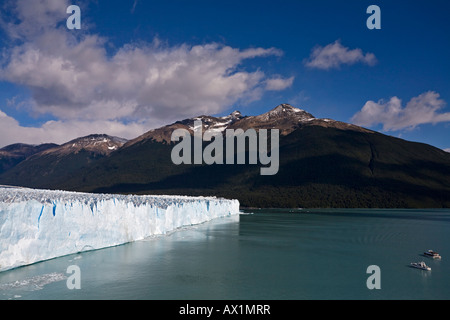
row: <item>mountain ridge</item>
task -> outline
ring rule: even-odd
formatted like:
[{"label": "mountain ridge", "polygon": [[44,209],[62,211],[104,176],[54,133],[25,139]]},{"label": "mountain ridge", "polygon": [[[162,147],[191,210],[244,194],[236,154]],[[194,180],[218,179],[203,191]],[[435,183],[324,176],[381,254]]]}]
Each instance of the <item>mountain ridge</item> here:
[{"label": "mountain ridge", "polygon": [[[200,116],[183,120],[149,131],[134,139],[127,141],[107,154],[95,153],[82,148],[76,153],[69,153],[62,157],[53,157],[50,151],[32,156],[6,172],[0,175],[0,184],[8,184],[74,191],[110,193],[209,195],[238,199],[244,207],[357,207],[408,208],[431,207],[437,208],[450,207],[450,154],[430,145],[407,141],[354,125],[330,119],[319,119],[304,110],[295,108],[287,104],[282,104],[258,116],[243,116],[238,110],[225,117]],[[259,176],[259,165],[174,165],[170,159],[171,150],[175,144],[169,139],[174,129],[182,128],[193,133],[195,120],[201,120],[203,128],[224,133],[226,129],[271,129],[276,128],[280,130],[280,169],[277,175],[270,177]]]},{"label": "mountain ridge", "polygon": [[194,121],[198,120],[202,121],[203,131],[209,130],[222,132],[228,129],[241,129],[246,130],[251,128],[256,130],[263,129],[279,129],[281,135],[287,135],[296,129],[301,125],[319,125],[325,127],[338,127],[344,130],[358,130],[366,132],[374,132],[374,131],[351,124],[326,118],[316,118],[311,114],[304,110],[294,107],[289,104],[283,103],[263,114],[254,116],[243,116],[241,112],[237,110],[234,111],[227,116],[218,117],[203,115],[174,122],[174,123],[150,130],[140,136],[130,140],[124,145],[127,147],[143,140],[152,139],[159,142],[171,143],[171,134],[173,130],[180,129],[187,129],[192,135],[194,128]]}]

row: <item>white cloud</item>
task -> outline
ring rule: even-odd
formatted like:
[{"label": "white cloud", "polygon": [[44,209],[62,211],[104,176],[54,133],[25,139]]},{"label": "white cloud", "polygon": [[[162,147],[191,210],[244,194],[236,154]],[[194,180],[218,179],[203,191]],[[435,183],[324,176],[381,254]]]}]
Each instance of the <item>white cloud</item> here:
[{"label": "white cloud", "polygon": [[57,24],[65,18],[67,18],[66,10],[69,5],[69,0],[35,0],[31,1],[27,0],[16,0],[14,1],[5,1],[0,8],[3,12],[3,13],[10,12],[10,15],[2,15],[0,18],[0,25],[5,32],[13,39],[18,39],[31,38],[52,28],[56,28]]},{"label": "white cloud", "polygon": [[36,111],[42,113],[49,113],[59,118],[83,118],[90,117],[108,119],[135,118],[139,116],[177,119],[181,117],[201,113],[217,113],[240,100],[260,98],[262,90],[283,90],[292,83],[293,78],[285,79],[278,76],[273,80],[261,71],[247,72],[238,68],[244,60],[253,58],[280,55],[280,51],[272,48],[240,50],[215,43],[193,46],[184,45],[169,47],[155,44],[135,45],[127,45],[121,48],[111,57],[107,56],[104,47],[104,41],[97,36],[91,35],[74,44],[70,44],[64,32],[53,30],[46,33],[31,43],[26,43],[11,50],[10,58],[3,72],[2,80],[23,85],[29,88],[35,101]]},{"label": "white cloud", "polygon": [[335,41],[335,42],[324,47],[318,46],[312,50],[310,57],[306,60],[304,62],[307,67],[325,70],[336,69],[340,68],[341,65],[352,65],[358,63],[362,63],[371,66],[375,65],[377,63],[377,59],[373,53],[363,53],[361,49],[357,48],[352,50],[343,46],[339,40]]},{"label": "white cloud", "polygon": [[28,105],[34,115],[50,114],[64,123],[85,123],[99,121],[134,124],[150,119],[152,123],[165,123],[201,114],[218,114],[236,103],[260,100],[265,91],[281,91],[292,85],[294,78],[284,78],[279,75],[269,76],[259,69],[248,71],[243,65],[246,60],[264,57],[279,57],[284,53],[274,48],[260,48],[240,49],[216,43],[197,45],[182,44],[171,46],[156,38],[151,42],[129,43],[110,53],[108,39],[84,30],[75,33],[65,28],[67,0],[38,0],[32,5],[27,1],[8,2],[3,6],[16,13],[17,19],[2,18],[1,25],[11,39],[11,46],[5,50],[0,62],[0,80],[26,87],[32,96]]},{"label": "white cloud", "polygon": [[421,124],[435,124],[441,122],[446,122],[450,121],[450,112],[444,113],[438,112],[446,105],[445,101],[441,99],[439,94],[433,91],[429,91],[413,98],[403,108],[402,101],[397,97],[393,97],[387,102],[381,100],[377,102],[371,101],[367,101],[361,110],[352,117],[351,121],[357,125],[370,127],[375,125],[382,124],[384,131],[396,131],[404,129],[412,129]]},{"label": "white cloud", "polygon": [[266,80],[266,90],[273,91],[280,91],[288,88],[292,86],[294,79],[294,77],[287,78],[285,79],[281,77],[277,78],[275,78]]},{"label": "white cloud", "polygon": [[445,148],[447,149],[442,149],[445,151],[450,153],[450,148]]}]

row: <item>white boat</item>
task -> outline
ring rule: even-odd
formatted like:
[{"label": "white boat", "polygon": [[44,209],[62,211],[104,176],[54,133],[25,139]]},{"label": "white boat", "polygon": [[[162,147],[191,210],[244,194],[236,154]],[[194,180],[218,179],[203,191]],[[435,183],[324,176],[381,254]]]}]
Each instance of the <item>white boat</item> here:
[{"label": "white boat", "polygon": [[431,268],[425,264],[426,263],[422,261],[422,262],[415,263],[411,263],[411,267],[417,268],[422,270],[431,271]]},{"label": "white boat", "polygon": [[429,250],[426,252],[424,252],[424,255],[431,257],[434,259],[441,259],[441,255],[440,257],[439,253],[432,251],[434,250]]}]

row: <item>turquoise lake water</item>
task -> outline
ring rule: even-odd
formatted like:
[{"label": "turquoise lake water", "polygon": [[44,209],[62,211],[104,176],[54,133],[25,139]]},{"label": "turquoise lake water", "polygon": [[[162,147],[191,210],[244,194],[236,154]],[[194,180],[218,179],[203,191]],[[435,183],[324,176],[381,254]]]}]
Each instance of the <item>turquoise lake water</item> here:
[{"label": "turquoise lake water", "polygon": [[[116,247],[67,256],[0,273],[0,300],[44,299],[97,299],[234,300],[239,299],[254,300],[365,299],[450,299],[450,210],[339,210],[249,210],[239,216],[215,220],[201,225],[184,228],[170,234]],[[69,290],[67,286],[67,268],[72,265],[79,266],[81,289]],[[366,283],[368,277],[367,268],[373,264],[379,267],[381,289],[368,290]],[[409,263],[424,261],[433,269],[429,272],[411,268]],[[422,255],[429,248],[441,253],[442,260],[434,260]]]}]

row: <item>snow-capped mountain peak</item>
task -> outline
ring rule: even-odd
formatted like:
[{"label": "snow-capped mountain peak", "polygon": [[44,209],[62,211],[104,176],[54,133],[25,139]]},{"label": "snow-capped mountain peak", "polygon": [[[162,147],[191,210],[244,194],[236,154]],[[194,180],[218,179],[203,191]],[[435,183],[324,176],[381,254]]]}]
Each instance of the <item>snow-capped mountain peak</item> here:
[{"label": "snow-capped mountain peak", "polygon": [[279,105],[273,109],[259,116],[261,119],[266,121],[272,119],[277,118],[281,118],[292,117],[300,119],[298,120],[303,120],[314,119],[315,117],[309,113],[301,109],[297,108],[294,107],[289,104],[281,104]]},{"label": "snow-capped mountain peak", "polygon": [[93,153],[106,155],[118,149],[124,145],[128,141],[122,138],[110,136],[105,134],[93,134],[83,137],[77,138],[66,143],[62,145],[45,151],[46,153],[59,154],[64,154],[77,153],[83,150],[93,152]]},{"label": "snow-capped mountain peak", "polygon": [[236,110],[237,111],[233,111],[228,117],[231,117],[233,119],[240,119],[244,117],[241,113],[240,111]]}]

